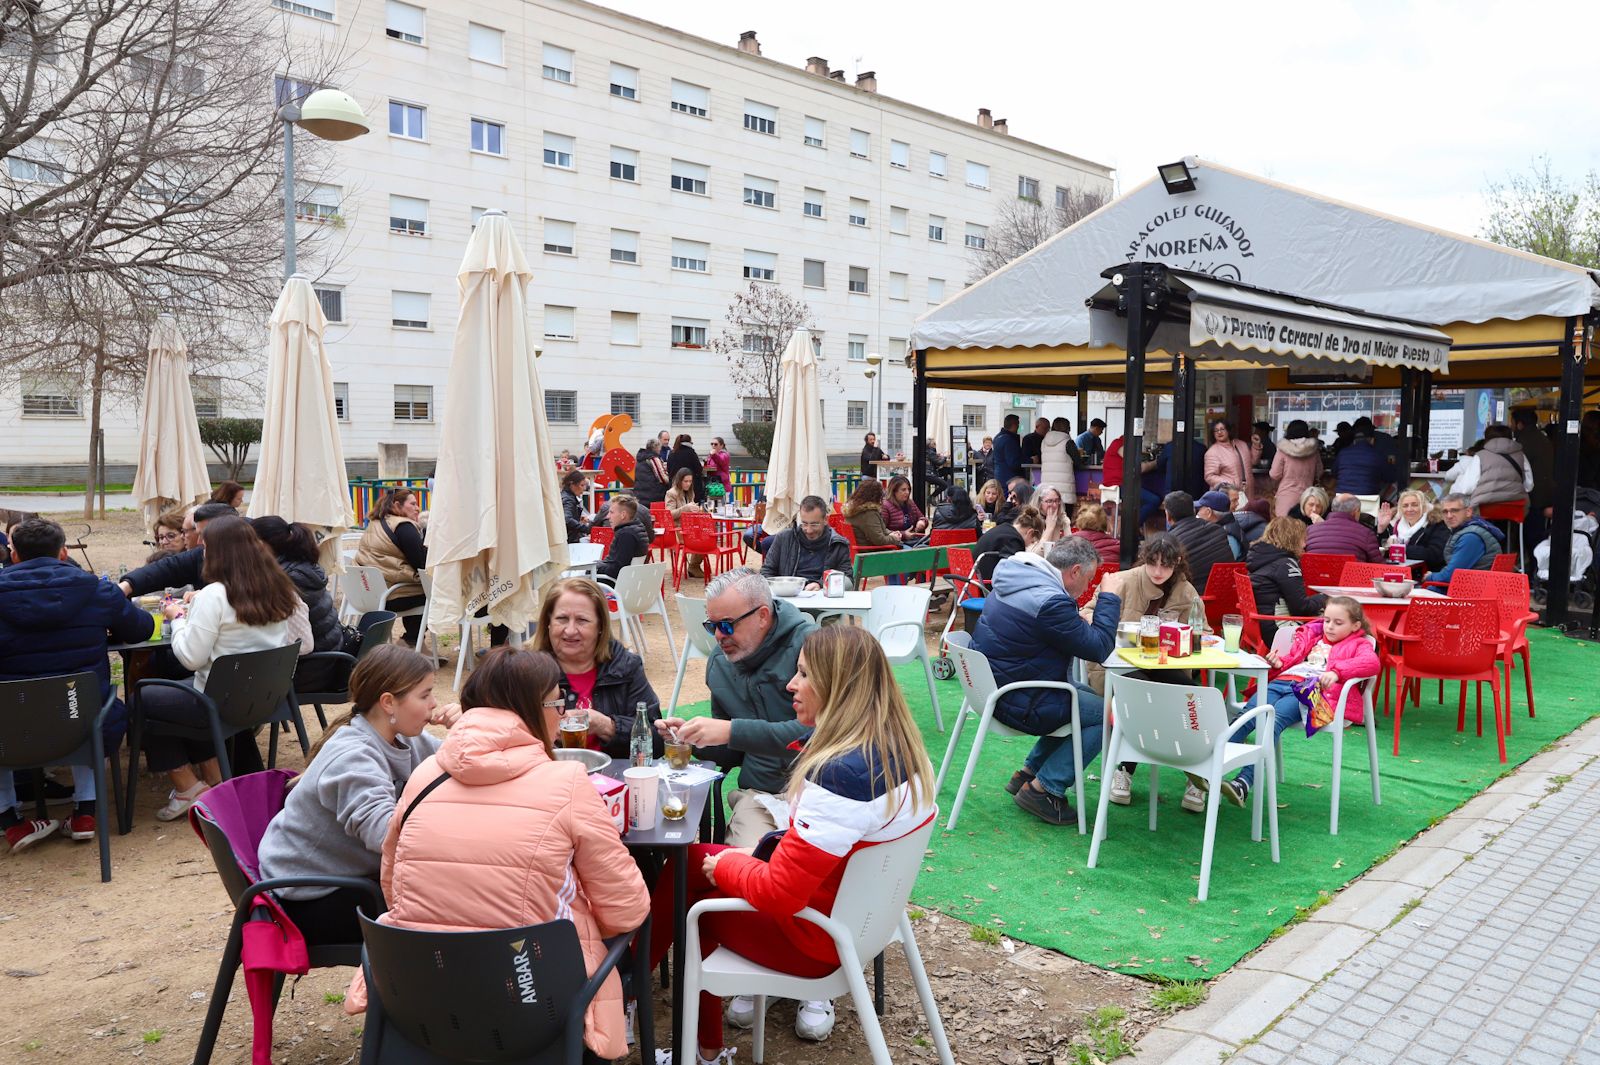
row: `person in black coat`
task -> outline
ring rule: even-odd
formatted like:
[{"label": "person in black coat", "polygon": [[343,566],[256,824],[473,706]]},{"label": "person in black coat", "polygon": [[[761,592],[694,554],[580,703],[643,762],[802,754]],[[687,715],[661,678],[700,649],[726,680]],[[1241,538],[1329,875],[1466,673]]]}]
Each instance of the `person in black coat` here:
[{"label": "person in black coat", "polygon": [[820,496],[806,496],[801,501],[796,526],[784,530],[771,537],[765,551],[761,571],[764,577],[790,576],[804,579],[808,591],[819,587],[826,570],[836,570],[845,574],[847,587],[852,586],[850,577],[851,565],[849,541],[828,526],[828,504]]},{"label": "person in black coat", "polygon": [[[120,585],[125,595],[131,597],[189,585],[198,590],[207,583],[203,575],[204,549],[202,544],[130,571],[122,577]],[[223,503],[206,503],[196,508],[190,517],[198,533],[208,521],[224,516],[237,516],[237,510]]]},{"label": "person in black coat", "polygon": [[637,499],[642,512],[649,513],[652,504],[663,502],[671,481],[667,465],[655,443],[651,443],[636,452],[635,461],[633,493]]},{"label": "person in black coat", "polygon": [[887,460],[889,456],[878,446],[876,434],[868,431],[864,438],[864,444],[860,458],[860,473],[863,478],[883,479],[876,465],[877,462]]},{"label": "person in black coat", "polygon": [[584,536],[588,535],[592,526],[590,522],[584,520],[585,516],[582,496],[587,488],[587,476],[583,471],[574,469],[563,475],[561,486],[561,500],[563,509],[567,543],[572,544],[580,542]]},{"label": "person in black coat", "polygon": [[706,500],[704,477],[704,463],[693,447],[690,435],[685,433],[677,437],[667,462],[668,482],[669,486],[675,482],[678,472],[683,469],[692,470],[695,502],[703,505]]},{"label": "person in black coat", "polygon": [[647,556],[652,537],[651,531],[638,521],[639,509],[637,498],[626,492],[611,497],[608,515],[613,531],[613,540],[607,553],[598,566],[597,572],[615,581],[621,571],[639,557]]},{"label": "person in black coat", "polygon": [[343,634],[329,589],[327,575],[320,564],[320,554],[312,530],[304,524],[287,522],[279,516],[266,516],[252,520],[251,524],[256,534],[273,552],[280,566],[291,579],[307,607],[315,652],[336,651],[342,648]]},{"label": "person in black coat", "polygon": [[998,561],[1031,547],[1041,539],[1045,525],[1042,513],[1036,507],[1026,506],[1009,516],[1003,514],[993,529],[983,534],[974,546],[973,551],[978,576],[986,582],[991,580]]},{"label": "person in black coat", "polygon": [[1163,498],[1163,505],[1168,521],[1168,529],[1184,547],[1191,574],[1191,583],[1203,596],[1206,591],[1206,583],[1212,568],[1217,562],[1231,562],[1235,561],[1229,536],[1220,526],[1196,517],[1194,500],[1186,492],[1172,491]]},{"label": "person in black coat", "polygon": [[[1250,545],[1245,561],[1252,585],[1255,613],[1272,616],[1281,601],[1291,617],[1314,617],[1320,615],[1327,598],[1324,594],[1307,595],[1300,563],[1305,541],[1306,525],[1292,517],[1282,516],[1269,522],[1261,538]],[[1259,624],[1263,640],[1270,646],[1277,630],[1276,622],[1263,620]]]},{"label": "person in black coat", "polygon": [[948,490],[947,501],[935,508],[932,519],[932,529],[971,530],[981,535],[982,523],[978,517],[967,489],[959,485],[953,485]]}]

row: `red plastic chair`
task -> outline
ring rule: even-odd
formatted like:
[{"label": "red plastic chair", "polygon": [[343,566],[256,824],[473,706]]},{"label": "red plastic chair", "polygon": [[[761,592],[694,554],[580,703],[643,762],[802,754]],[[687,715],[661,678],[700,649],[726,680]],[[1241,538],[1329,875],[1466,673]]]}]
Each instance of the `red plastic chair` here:
[{"label": "red plastic chair", "polygon": [[852,561],[860,551],[868,551],[897,550],[894,545],[859,545],[856,540],[854,529],[842,515],[830,515],[828,520],[831,528],[842,536],[849,542]]},{"label": "red plastic chair", "polygon": [[1490,572],[1503,573],[1516,573],[1519,559],[1515,553],[1499,553],[1493,559]]},{"label": "red plastic chair", "polygon": [[589,536],[590,543],[604,546],[608,552],[614,536],[614,529],[609,526],[594,526],[591,530]]},{"label": "red plastic chair", "polygon": [[1408,567],[1395,565],[1391,563],[1371,563],[1355,560],[1348,560],[1345,564],[1337,584],[1350,587],[1369,587],[1374,579],[1381,579],[1400,581],[1414,579]]},{"label": "red plastic chair", "polygon": [[[1418,599],[1411,603],[1395,631],[1379,629],[1381,636],[1398,650],[1387,655],[1387,664],[1394,669],[1399,697],[1395,705],[1393,754],[1399,755],[1401,723],[1410,686],[1420,689],[1421,679],[1489,682],[1492,691],[1495,730],[1500,762],[1506,762],[1505,740],[1508,714],[1502,714],[1499,648],[1508,636],[1498,628],[1499,603],[1495,600]],[[1458,711],[1458,732],[1464,731],[1466,703],[1463,685]],[[1480,700],[1477,718],[1477,735],[1482,736]]]},{"label": "red plastic chair", "polygon": [[676,566],[676,554],[679,545],[674,524],[664,502],[655,502],[650,504],[650,516],[654,527],[664,530],[661,535],[653,538],[650,543],[650,550],[656,554],[655,561],[667,561],[671,559]]},{"label": "red plastic chair", "polygon": [[[928,546],[937,547],[947,547],[960,544],[973,543],[978,539],[976,529],[934,529],[929,534]],[[930,573],[930,582],[951,572],[951,565],[941,567]],[[946,558],[948,564],[950,554],[946,551]]]},{"label": "red plastic chair", "polygon": [[1499,625],[1508,637],[1499,647],[1499,659],[1505,671],[1506,693],[1507,729],[1510,733],[1511,675],[1516,658],[1519,654],[1522,658],[1529,717],[1534,717],[1534,695],[1532,686],[1530,652],[1526,633],[1528,624],[1539,616],[1531,610],[1528,575],[1520,573],[1466,570],[1453,573],[1449,588],[1449,598],[1480,600],[1493,598],[1500,604]]},{"label": "red plastic chair", "polygon": [[[1226,612],[1239,613],[1245,621],[1240,645],[1252,653],[1264,655],[1269,649],[1261,628],[1263,620],[1276,623],[1293,622],[1310,622],[1318,619],[1313,617],[1286,616],[1260,612],[1256,602],[1253,584],[1247,572],[1236,573],[1234,580],[1236,609]],[[1220,632],[1220,620],[1217,627]]]},{"label": "red plastic chair", "polygon": [[[1221,562],[1214,564],[1207,579],[1206,592],[1201,596],[1207,622],[1213,632],[1221,632],[1221,618],[1228,613],[1240,613],[1236,579],[1237,574],[1248,574],[1247,563],[1241,562]],[[1249,601],[1253,606],[1253,598]]]},{"label": "red plastic chair", "polygon": [[1098,566],[1095,573],[1085,591],[1083,595],[1078,598],[1077,602],[1080,608],[1088,605],[1094,598],[1104,576],[1109,573],[1118,572],[1119,568],[1118,564],[1101,562]]},{"label": "red plastic chair", "polygon": [[[1510,546],[1509,530],[1515,528],[1517,549],[1511,553],[1513,570],[1523,548],[1523,529],[1528,507],[1527,500],[1512,502],[1485,503],[1479,507],[1479,516],[1491,523],[1505,523],[1508,532],[1507,545]],[[1497,557],[1495,569],[1499,569]]]},{"label": "red plastic chair", "polygon": [[673,577],[675,589],[679,587],[687,571],[688,559],[695,554],[705,556],[705,577],[708,582],[718,573],[738,567],[738,549],[725,543],[718,533],[717,525],[709,514],[682,513],[679,531],[680,549],[675,563]]},{"label": "red plastic chair", "polygon": [[1305,586],[1309,594],[1317,586],[1337,586],[1341,583],[1344,567],[1353,560],[1351,556],[1335,554],[1315,553],[1304,553],[1299,560]]}]

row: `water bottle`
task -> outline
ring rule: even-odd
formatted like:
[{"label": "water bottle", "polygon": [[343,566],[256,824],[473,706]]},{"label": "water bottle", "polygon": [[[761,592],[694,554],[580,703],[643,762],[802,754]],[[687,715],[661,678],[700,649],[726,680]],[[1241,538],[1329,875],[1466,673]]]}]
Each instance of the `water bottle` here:
[{"label": "water bottle", "polygon": [[629,765],[635,767],[646,767],[650,765],[652,746],[647,706],[643,701],[636,703],[636,710],[629,745]]}]

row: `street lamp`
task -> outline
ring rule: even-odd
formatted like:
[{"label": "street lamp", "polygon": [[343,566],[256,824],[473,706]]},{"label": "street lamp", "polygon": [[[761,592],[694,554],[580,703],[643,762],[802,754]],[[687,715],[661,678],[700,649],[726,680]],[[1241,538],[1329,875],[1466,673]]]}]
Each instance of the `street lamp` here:
[{"label": "street lamp", "polygon": [[[874,432],[884,432],[881,420],[881,407],[883,391],[883,383],[886,375],[880,375],[879,368],[883,361],[882,355],[876,352],[866,355],[866,361],[873,369],[866,372],[869,382],[869,403],[872,409]],[[875,396],[871,390],[874,376],[877,378]]]},{"label": "street lamp", "polygon": [[332,141],[348,140],[371,131],[366,116],[355,99],[343,91],[334,89],[320,89],[299,100],[290,100],[282,105],[277,113],[284,127],[285,278],[292,276],[296,268],[295,250],[296,240],[295,219],[294,143],[293,129],[297,124],[316,137]]}]

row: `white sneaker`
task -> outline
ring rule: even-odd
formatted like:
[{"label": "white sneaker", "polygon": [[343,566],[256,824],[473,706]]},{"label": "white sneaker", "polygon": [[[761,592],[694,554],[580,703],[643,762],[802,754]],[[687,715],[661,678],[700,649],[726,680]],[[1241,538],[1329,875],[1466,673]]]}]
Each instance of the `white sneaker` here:
[{"label": "white sneaker", "polygon": [[801,1039],[816,1042],[824,1040],[830,1035],[834,1025],[834,1007],[832,1002],[827,1000],[801,1002],[797,1012],[795,1027],[796,1035]]},{"label": "white sneaker", "polygon": [[1111,781],[1110,802],[1122,805],[1131,805],[1131,787],[1132,777],[1130,772],[1119,767],[1114,770]]},{"label": "white sneaker", "polygon": [[[714,1057],[709,1059],[703,1057],[696,1053],[695,1057],[700,1065],[732,1065],[736,1048],[726,1047]],[[656,1065],[674,1065],[674,1050],[659,1047],[656,1051]]]},{"label": "white sneaker", "polygon": [[753,1026],[756,1012],[754,996],[737,996],[729,999],[725,1008],[725,1018],[727,1022],[742,1030],[750,1030]]},{"label": "white sneaker", "polygon": [[192,807],[210,787],[201,780],[184,792],[170,791],[168,802],[155,813],[156,820],[170,822],[185,817]]},{"label": "white sneaker", "polygon": [[1188,783],[1181,803],[1182,809],[1193,812],[1204,812],[1206,805],[1206,796],[1204,791],[1192,783]]}]

